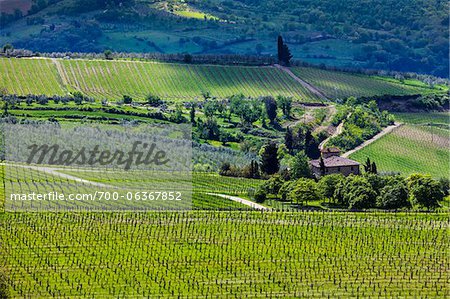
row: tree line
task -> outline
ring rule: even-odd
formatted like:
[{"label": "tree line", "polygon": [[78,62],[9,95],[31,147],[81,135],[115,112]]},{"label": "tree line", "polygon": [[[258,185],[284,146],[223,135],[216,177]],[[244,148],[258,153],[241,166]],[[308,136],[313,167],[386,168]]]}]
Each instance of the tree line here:
[{"label": "tree line", "polygon": [[396,175],[380,175],[367,171],[362,175],[350,175],[346,177],[341,174],[333,174],[324,176],[317,180],[309,178],[287,179],[281,175],[276,175],[267,180],[252,196],[259,202],[263,202],[268,198],[292,203],[302,207],[312,201],[328,201],[329,207],[353,210],[374,209],[401,210],[420,209],[434,209],[439,207],[444,197],[449,195],[450,183],[448,177],[437,180],[426,174],[413,174],[407,177]]}]

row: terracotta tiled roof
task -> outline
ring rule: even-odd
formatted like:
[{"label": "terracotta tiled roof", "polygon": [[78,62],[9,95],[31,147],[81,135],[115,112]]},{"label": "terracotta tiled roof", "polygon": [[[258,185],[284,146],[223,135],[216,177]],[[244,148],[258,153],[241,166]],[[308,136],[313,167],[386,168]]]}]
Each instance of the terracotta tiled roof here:
[{"label": "terracotta tiled roof", "polygon": [[321,152],[324,153],[324,152],[327,153],[340,153],[340,149],[336,147],[330,147],[332,148],[327,148],[321,149]]},{"label": "terracotta tiled roof", "polygon": [[[338,156],[333,156],[328,158],[323,159],[324,161],[325,167],[332,167],[351,166],[358,166],[361,164],[353,160]],[[315,167],[320,168],[320,160],[311,160],[309,163]]]}]

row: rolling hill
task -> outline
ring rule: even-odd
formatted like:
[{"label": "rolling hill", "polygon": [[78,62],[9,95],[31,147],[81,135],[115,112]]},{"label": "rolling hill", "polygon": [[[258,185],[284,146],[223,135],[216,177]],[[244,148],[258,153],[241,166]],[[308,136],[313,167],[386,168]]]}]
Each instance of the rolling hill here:
[{"label": "rolling hill", "polygon": [[[308,102],[324,101],[320,97],[284,71],[271,66],[261,67],[183,64],[119,60],[86,60],[76,59],[72,60],[40,58],[25,59],[7,58],[0,58],[0,70],[5,75],[0,78],[0,88],[6,89],[7,93],[22,95],[33,94],[62,95],[75,91],[79,91],[96,99],[118,100],[125,94],[141,100],[149,94],[155,95],[168,100],[191,100],[207,92],[212,96],[222,98],[237,94],[254,97],[269,95],[275,96],[279,95],[290,96],[299,101]],[[324,92],[329,98],[333,98],[336,91],[341,95],[352,95],[356,96],[389,94],[396,95],[441,92],[439,88],[420,87],[403,84],[399,81],[392,82],[374,77],[307,68],[293,68],[298,76]],[[330,88],[327,82],[331,77],[335,82],[335,88]]]},{"label": "rolling hill", "polygon": [[401,0],[367,1],[351,0],[343,2],[336,0],[303,1],[261,0],[212,0],[208,1],[188,0],[157,1],[141,0],[104,1],[90,0],[3,1],[3,13],[0,19],[1,30],[0,45],[10,42],[17,48],[25,48],[40,52],[65,51],[101,52],[107,49],[129,52],[190,53],[272,55],[276,53],[276,36],[281,33],[289,45],[296,59],[316,64],[421,72],[448,78],[448,2],[439,0]]},{"label": "rolling hill", "polygon": [[450,116],[448,112],[445,113],[405,113],[397,115],[397,119],[405,124],[360,150],[349,156],[363,164],[368,157],[377,163],[378,170],[382,172],[398,172],[404,175],[409,175],[413,173],[426,173],[438,178],[443,177],[448,177],[450,172],[449,155],[449,149],[450,145],[449,136]]}]

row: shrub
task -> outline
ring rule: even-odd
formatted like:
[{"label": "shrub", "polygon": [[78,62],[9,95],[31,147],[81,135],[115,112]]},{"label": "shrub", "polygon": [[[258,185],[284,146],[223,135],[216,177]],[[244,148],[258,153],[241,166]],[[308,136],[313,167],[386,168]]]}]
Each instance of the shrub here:
[{"label": "shrub", "polygon": [[265,191],[261,188],[260,188],[255,192],[254,196],[254,200],[258,203],[263,203],[266,199],[266,195]]}]

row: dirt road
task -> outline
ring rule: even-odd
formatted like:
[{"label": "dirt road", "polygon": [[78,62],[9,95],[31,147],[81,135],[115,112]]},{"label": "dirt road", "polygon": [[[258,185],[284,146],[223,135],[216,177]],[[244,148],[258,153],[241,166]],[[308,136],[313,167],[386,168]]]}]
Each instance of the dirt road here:
[{"label": "dirt road", "polygon": [[372,138],[366,141],[352,150],[348,151],[341,156],[346,158],[348,157],[355,152],[359,151],[360,150],[370,144],[379,139],[385,135],[391,132],[397,128],[403,125],[404,124],[398,123],[394,123],[394,125],[389,126],[385,128],[379,133]]},{"label": "dirt road", "polygon": [[272,210],[269,208],[253,202],[249,200],[244,199],[239,197],[221,194],[211,193],[206,193],[210,195],[216,196],[230,200],[243,204],[258,210],[263,210],[267,211]]},{"label": "dirt road", "polygon": [[314,94],[321,98],[322,100],[327,101],[328,101],[328,99],[322,92],[312,85],[298,77],[288,68],[280,65],[278,64],[274,64],[274,68],[275,67],[285,72],[290,76],[297,82],[299,83],[310,91]]}]

